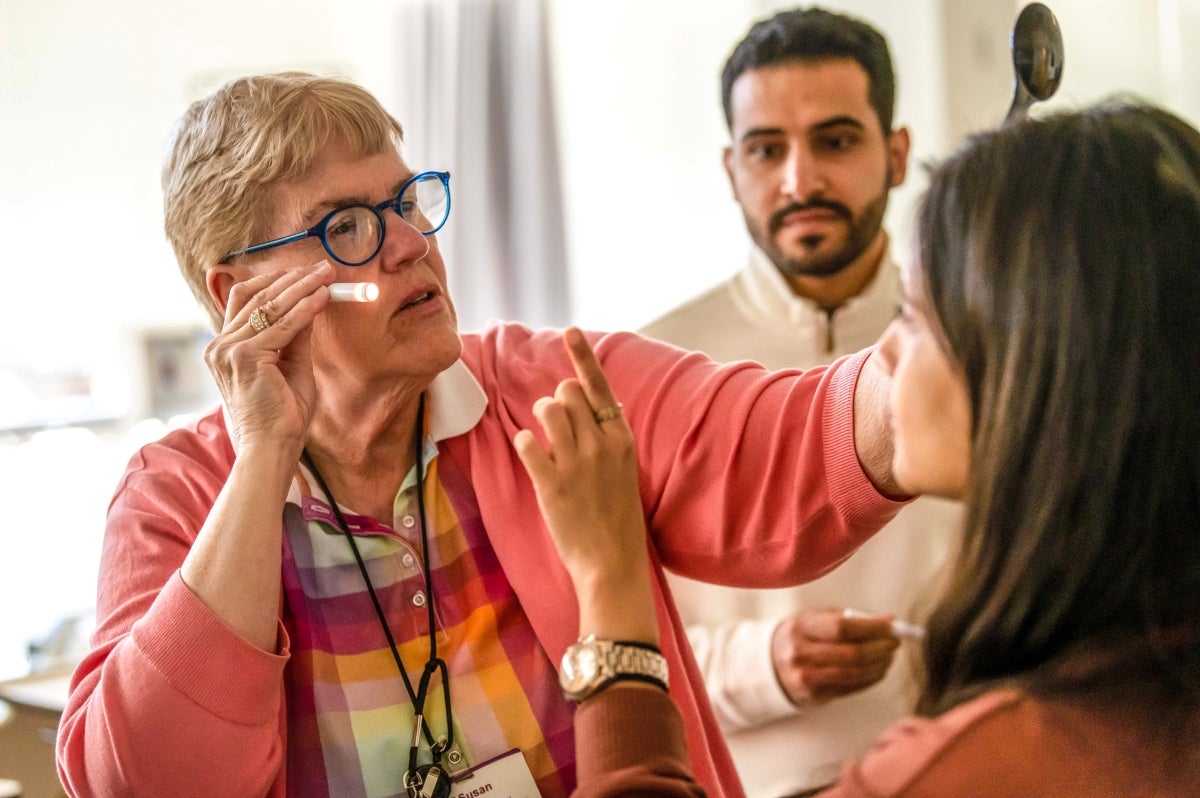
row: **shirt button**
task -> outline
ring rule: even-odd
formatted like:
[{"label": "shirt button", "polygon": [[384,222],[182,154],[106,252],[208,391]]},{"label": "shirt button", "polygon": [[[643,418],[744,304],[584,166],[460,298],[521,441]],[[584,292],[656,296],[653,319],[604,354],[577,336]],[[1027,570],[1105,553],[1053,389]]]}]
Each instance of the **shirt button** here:
[{"label": "shirt button", "polygon": [[411,568],[416,560],[411,553],[405,553],[402,558],[402,564],[406,567]]},{"label": "shirt button", "polygon": [[422,592],[418,592],[413,596],[412,601],[413,605],[420,607],[424,606],[426,602],[426,595]]},{"label": "shirt button", "polygon": [[404,527],[410,529],[414,527],[416,523],[416,519],[411,515],[405,515],[402,519],[402,523]]}]

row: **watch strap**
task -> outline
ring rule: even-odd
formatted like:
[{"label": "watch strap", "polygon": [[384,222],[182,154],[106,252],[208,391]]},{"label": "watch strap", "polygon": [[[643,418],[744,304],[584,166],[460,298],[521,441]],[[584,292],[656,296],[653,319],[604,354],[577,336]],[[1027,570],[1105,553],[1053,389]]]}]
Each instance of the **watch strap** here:
[{"label": "watch strap", "polygon": [[609,658],[610,674],[605,684],[622,679],[639,680],[658,685],[667,691],[667,664],[658,646],[632,641],[613,641]]},{"label": "watch strap", "polygon": [[[636,641],[608,640],[598,639],[591,634],[570,647],[564,658],[562,683],[566,697],[570,700],[579,701],[584,699],[616,681],[639,681],[657,686],[668,691],[668,670],[667,663],[657,646]],[[581,682],[576,678],[567,678],[566,673],[575,671],[570,666],[572,655],[579,650],[588,650],[595,658],[595,671],[587,681]]]},{"label": "watch strap", "polygon": [[661,679],[653,675],[638,673],[616,673],[609,678],[592,693],[598,692],[602,689],[616,682],[625,681],[637,681],[653,685],[658,687],[664,691],[669,691],[667,683]]},{"label": "watch strap", "polygon": [[640,641],[616,640],[612,640],[612,644],[616,646],[632,647],[646,650],[661,655],[661,649],[656,645]]}]

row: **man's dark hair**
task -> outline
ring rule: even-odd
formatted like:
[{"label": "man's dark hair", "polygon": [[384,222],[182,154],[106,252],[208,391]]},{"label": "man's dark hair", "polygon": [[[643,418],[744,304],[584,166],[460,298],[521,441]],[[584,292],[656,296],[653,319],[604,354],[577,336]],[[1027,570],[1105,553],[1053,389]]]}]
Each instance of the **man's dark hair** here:
[{"label": "man's dark hair", "polygon": [[734,83],[745,71],[793,61],[807,62],[849,57],[862,66],[869,78],[869,102],[878,115],[884,134],[891,132],[895,97],[895,79],[887,41],[880,32],[865,22],[852,17],[813,7],[783,11],[770,18],[756,22],[735,48],[724,66],[722,77],[723,105],[727,126],[732,130],[731,92]]}]

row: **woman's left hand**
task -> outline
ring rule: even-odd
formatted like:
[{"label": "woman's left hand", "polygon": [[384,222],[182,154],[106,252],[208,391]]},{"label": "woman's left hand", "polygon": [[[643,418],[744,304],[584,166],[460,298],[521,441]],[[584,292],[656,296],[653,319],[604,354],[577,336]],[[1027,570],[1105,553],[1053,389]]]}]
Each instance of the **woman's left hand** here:
[{"label": "woman's left hand", "polygon": [[637,452],[631,430],[586,339],[578,329],[569,328],[563,336],[577,376],[560,382],[553,398],[545,397],[535,402],[534,413],[542,427],[549,447],[543,448],[530,430],[521,430],[514,438],[514,446],[533,482],[540,507],[560,555],[574,583],[581,608],[581,632],[627,639],[657,639],[649,572],[645,521],[638,488]]}]

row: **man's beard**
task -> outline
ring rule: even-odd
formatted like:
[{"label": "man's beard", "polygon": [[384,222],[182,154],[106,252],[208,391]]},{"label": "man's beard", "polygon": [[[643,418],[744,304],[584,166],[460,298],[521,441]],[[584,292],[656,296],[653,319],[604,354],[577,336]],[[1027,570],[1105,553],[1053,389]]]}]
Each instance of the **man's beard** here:
[{"label": "man's beard", "polygon": [[[857,217],[844,204],[822,197],[814,197],[803,203],[792,203],[771,215],[765,232],[747,218],[747,226],[754,241],[782,273],[789,276],[804,276],[827,277],[837,274],[847,267],[866,250],[875,239],[881,227],[888,199],[891,174],[881,193],[867,205]],[[831,252],[811,254],[800,258],[787,257],[776,243],[776,237],[787,214],[817,208],[827,210],[836,214],[846,222],[847,232],[843,245]],[[800,238],[800,242],[808,249],[816,249],[828,235],[813,235]]]}]

